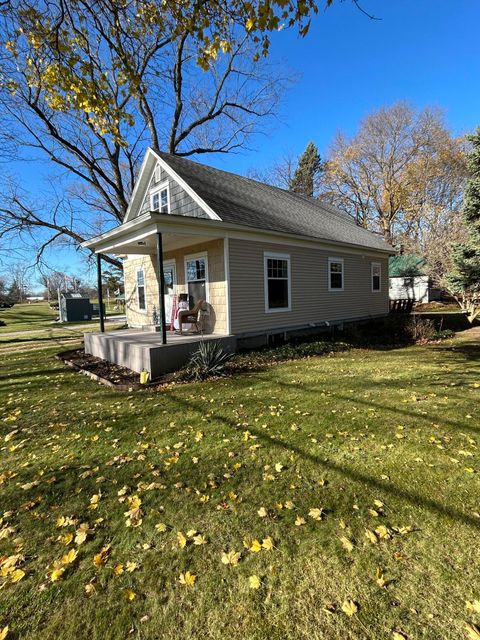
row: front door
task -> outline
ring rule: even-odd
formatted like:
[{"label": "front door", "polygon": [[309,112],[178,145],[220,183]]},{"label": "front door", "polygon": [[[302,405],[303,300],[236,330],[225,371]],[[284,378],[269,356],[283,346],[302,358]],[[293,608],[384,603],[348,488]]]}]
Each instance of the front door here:
[{"label": "front door", "polygon": [[174,262],[166,262],[164,265],[164,282],[165,292],[164,296],[165,312],[165,318],[167,326],[171,324],[172,320],[172,313],[176,284],[176,270]]}]

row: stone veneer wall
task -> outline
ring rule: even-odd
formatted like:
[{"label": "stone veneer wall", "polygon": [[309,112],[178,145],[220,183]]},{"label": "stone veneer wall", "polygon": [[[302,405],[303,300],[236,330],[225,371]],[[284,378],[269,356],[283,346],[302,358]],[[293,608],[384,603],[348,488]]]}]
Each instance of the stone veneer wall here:
[{"label": "stone veneer wall", "polygon": [[[206,252],[208,261],[208,291],[210,315],[206,319],[207,331],[224,334],[228,334],[227,317],[227,290],[225,278],[224,259],[224,241],[221,239],[197,244],[181,249],[164,253],[164,260],[175,260],[177,282],[176,287],[176,294],[187,292],[185,273],[185,256],[193,255]],[[126,313],[129,326],[136,327],[151,324],[154,304],[158,309],[158,279],[156,271],[156,256],[144,256],[132,256],[124,261]],[[142,266],[145,270],[147,312],[138,311],[136,291],[136,270]]]}]

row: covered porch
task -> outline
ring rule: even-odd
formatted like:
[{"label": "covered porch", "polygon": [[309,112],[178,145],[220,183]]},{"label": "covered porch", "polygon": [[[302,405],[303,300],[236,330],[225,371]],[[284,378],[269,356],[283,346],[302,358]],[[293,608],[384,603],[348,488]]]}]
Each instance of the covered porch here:
[{"label": "covered porch", "polygon": [[[230,334],[228,266],[228,241],[216,221],[154,212],[148,212],[84,244],[97,254],[99,299],[102,303],[102,262],[105,255],[119,256],[123,259],[125,282],[125,306],[128,330],[105,332],[102,318],[99,333],[85,334],[85,352],[139,372],[146,369],[153,379],[163,374],[177,369],[187,362],[192,352],[197,349],[200,340],[220,340],[229,351],[235,349],[235,340]],[[198,323],[181,327],[179,334],[178,309],[182,306],[187,309],[201,305]]]},{"label": "covered porch", "polygon": [[157,378],[166,373],[178,370],[186,363],[191,355],[198,347],[200,341],[218,340],[226,351],[234,352],[236,347],[236,340],[234,336],[227,336],[220,334],[196,335],[180,335],[167,332],[167,341],[164,345],[158,333],[140,331],[132,329],[93,333],[85,334],[85,352],[128,368],[138,373],[144,370],[149,372],[152,380]]}]

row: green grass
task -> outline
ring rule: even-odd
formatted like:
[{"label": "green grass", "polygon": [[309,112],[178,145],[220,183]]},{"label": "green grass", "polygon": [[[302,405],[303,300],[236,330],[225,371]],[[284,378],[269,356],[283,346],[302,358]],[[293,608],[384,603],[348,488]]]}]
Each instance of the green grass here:
[{"label": "green grass", "polygon": [[6,323],[6,326],[0,328],[0,334],[10,332],[16,331],[45,329],[53,326],[58,313],[50,308],[47,302],[40,302],[29,304],[25,303],[21,304],[16,304],[12,307],[7,309],[0,308],[0,319]]},{"label": "green grass", "polygon": [[[355,351],[282,364],[251,375],[173,387],[161,392],[115,393],[60,365],[49,348],[3,354],[0,377],[2,399],[0,492],[4,531],[12,533],[0,541],[0,556],[18,553],[25,578],[14,584],[7,575],[0,597],[0,626],[9,624],[12,638],[81,640],[137,638],[239,640],[322,639],[326,640],[391,639],[395,629],[411,639],[452,640],[466,637],[465,622],[480,624],[480,616],[466,610],[465,602],[480,599],[478,568],[480,543],[479,458],[479,343],[457,340],[439,345],[383,351]],[[54,584],[48,576],[53,563],[72,547],[79,555]],[[140,497],[143,523],[137,527],[126,527],[126,497]],[[64,546],[58,538],[77,529],[87,522],[91,531],[84,544]],[[275,549],[256,553],[243,549],[243,539],[272,537]],[[204,535],[208,544],[179,546],[177,534],[193,529]],[[364,532],[384,525],[392,536],[372,543]],[[243,552],[237,567],[222,564],[222,551]],[[193,588],[180,585],[178,575],[188,570],[198,577]],[[357,613],[349,618],[340,608],[349,597],[360,605]],[[95,567],[94,558],[107,543],[112,547],[104,566]],[[114,575],[113,566],[136,561],[137,570]],[[321,522],[307,515],[315,507],[325,510]],[[259,576],[261,588],[249,589],[249,576]],[[376,581],[378,569],[390,583],[382,588]],[[76,524],[58,527],[60,517],[71,517]],[[351,553],[342,546],[342,535],[354,544]],[[100,496],[97,508],[90,508],[93,495]],[[92,584],[96,592],[86,597],[86,584]],[[168,525],[164,533],[154,528],[157,523]],[[137,594],[131,602],[126,596],[127,589]],[[263,506],[268,517],[257,515]]]},{"label": "green grass", "polygon": [[[97,331],[100,325],[98,320],[63,323],[55,322],[59,312],[51,310],[47,302],[29,304],[17,304],[8,309],[0,309],[0,317],[7,325],[0,327],[0,344],[7,343],[19,343],[33,341],[51,341],[63,338],[81,338],[86,331]],[[107,325],[107,330],[112,330],[122,325],[111,323]],[[115,313],[121,315],[120,311],[112,311],[111,315]]]}]

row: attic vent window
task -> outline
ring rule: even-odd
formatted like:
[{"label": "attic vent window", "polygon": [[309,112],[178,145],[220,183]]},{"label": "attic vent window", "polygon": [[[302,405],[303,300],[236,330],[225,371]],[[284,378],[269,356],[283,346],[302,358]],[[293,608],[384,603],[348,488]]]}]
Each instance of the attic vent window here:
[{"label": "attic vent window", "polygon": [[152,211],[156,211],[162,213],[170,213],[169,190],[168,185],[163,185],[151,193],[150,202]]}]

